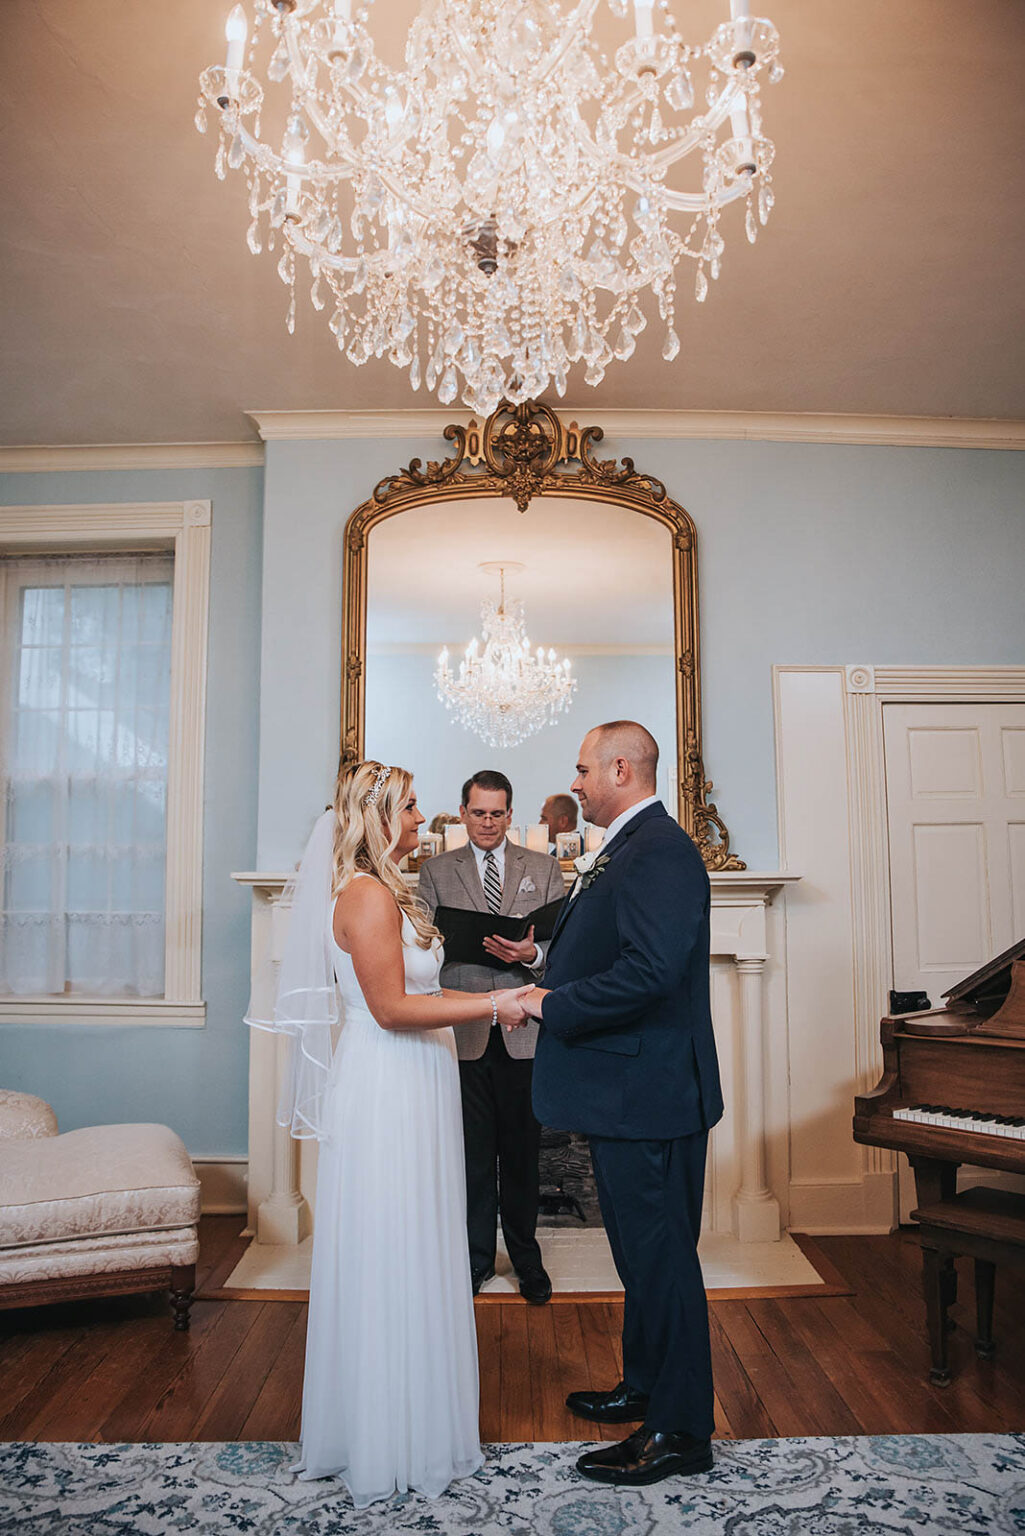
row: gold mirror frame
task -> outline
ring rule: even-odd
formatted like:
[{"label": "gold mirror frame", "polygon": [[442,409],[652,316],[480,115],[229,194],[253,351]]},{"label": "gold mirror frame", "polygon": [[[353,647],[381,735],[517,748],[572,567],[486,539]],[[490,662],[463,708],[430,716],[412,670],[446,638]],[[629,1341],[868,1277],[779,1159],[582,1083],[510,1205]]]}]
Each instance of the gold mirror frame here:
[{"label": "gold mirror frame", "polygon": [[368,535],[376,525],[398,514],[441,501],[490,497],[510,497],[524,513],[533,497],[553,496],[602,501],[630,508],[665,525],[672,534],[676,686],[676,745],[678,768],[678,820],[697,845],[709,870],[743,870],[746,866],[729,848],[729,830],[707,796],[713,785],[705,776],[702,757],[700,667],[695,526],[686,510],[668,496],[662,482],[635,469],[633,459],[599,460],[591,452],[604,436],[601,427],[565,426],[549,406],[531,401],[518,407],[500,406],[483,424],[447,425],[442,436],[455,446],[452,458],[423,466],[419,459],[377,484],[371,497],[354,511],[346,524],[343,548],[343,621],[341,762],[359,761],[364,755]]}]

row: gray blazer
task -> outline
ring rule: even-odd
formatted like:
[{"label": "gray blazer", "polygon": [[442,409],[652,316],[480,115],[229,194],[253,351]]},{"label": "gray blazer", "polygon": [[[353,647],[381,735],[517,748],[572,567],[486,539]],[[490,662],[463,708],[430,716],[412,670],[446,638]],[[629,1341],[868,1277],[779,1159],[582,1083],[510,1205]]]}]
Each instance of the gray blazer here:
[{"label": "gray blazer", "polygon": [[[501,914],[514,916],[526,914],[566,895],[563,873],[556,859],[507,841]],[[439,905],[489,911],[472,846],[467,846],[431,858],[422,865],[419,878],[419,895],[432,917]],[[540,979],[547,943],[539,943],[543,962],[533,973],[522,966],[506,967],[456,963],[442,965],[441,985],[468,992],[486,992],[525,985]],[[477,1060],[484,1054],[492,1025],[486,1020],[457,1026],[454,1032],[460,1059]],[[511,1031],[499,1031],[507,1052],[514,1058],[533,1058],[539,1025],[535,1022]]]}]

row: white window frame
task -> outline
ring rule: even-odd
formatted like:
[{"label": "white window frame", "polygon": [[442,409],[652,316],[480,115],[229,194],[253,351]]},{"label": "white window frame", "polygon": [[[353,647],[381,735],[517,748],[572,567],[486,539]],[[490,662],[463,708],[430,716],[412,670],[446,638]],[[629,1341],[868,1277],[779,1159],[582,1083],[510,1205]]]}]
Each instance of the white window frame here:
[{"label": "white window frame", "polygon": [[0,552],[14,554],[165,549],[174,553],[169,756],[167,795],[167,855],[165,885],[165,996],[151,999],[90,997],[77,994],[0,998],[0,1023],[119,1024],[204,1028],[206,1008],[201,994],[204,754],[211,520],[210,500],[178,502],[0,507]]}]

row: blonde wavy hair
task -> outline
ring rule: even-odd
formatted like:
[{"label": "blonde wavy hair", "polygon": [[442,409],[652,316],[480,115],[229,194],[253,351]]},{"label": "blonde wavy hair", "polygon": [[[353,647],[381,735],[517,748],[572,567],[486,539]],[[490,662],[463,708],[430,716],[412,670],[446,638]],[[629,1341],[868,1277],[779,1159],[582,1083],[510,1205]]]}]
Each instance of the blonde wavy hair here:
[{"label": "blonde wavy hair", "polygon": [[339,769],[333,805],[335,816],[333,855],[332,898],[336,897],[360,871],[373,875],[392,893],[400,910],[408,916],[416,932],[418,946],[427,950],[441,935],[414,894],[408,889],[397,866],[390,856],[401,835],[401,815],[409,796],[414,776],[403,768],[368,760]]}]

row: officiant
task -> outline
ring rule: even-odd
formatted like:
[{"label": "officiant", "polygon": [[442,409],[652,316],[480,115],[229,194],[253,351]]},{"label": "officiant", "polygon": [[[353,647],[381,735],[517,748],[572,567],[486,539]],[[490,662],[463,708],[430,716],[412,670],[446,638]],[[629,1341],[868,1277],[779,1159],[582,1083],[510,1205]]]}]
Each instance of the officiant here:
[{"label": "officiant", "polygon": [[[468,1241],[474,1294],[494,1275],[498,1218],[523,1297],[534,1305],[548,1302],[552,1291],[536,1238],[539,1189],[540,1128],[531,1108],[532,1061],[537,1035],[536,1023],[509,1033],[492,1023],[465,1025],[455,1032],[459,1060],[466,1163]],[[459,813],[469,839],[467,846],[433,857],[421,867],[419,894],[433,917],[439,907],[454,907],[509,916],[526,915],[565,896],[565,886],[559,863],[546,853],[529,850],[507,840],[512,816],[512,785],[501,771],[481,770],[464,782]],[[441,973],[442,986],[485,993],[541,980],[548,941],[535,942],[531,928],[523,939],[511,940],[494,934],[483,941],[492,963],[446,962]]]}]

